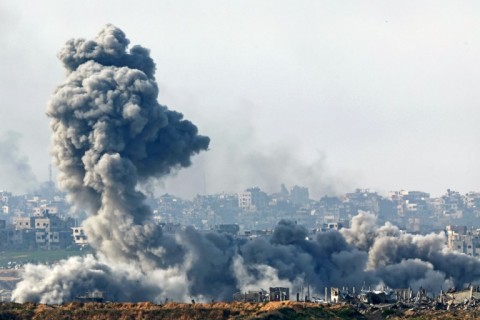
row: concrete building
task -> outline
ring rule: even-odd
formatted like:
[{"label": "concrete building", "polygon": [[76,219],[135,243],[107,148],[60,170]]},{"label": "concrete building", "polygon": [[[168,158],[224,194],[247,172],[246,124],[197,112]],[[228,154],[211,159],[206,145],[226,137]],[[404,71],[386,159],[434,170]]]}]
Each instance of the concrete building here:
[{"label": "concrete building", "polygon": [[451,218],[458,219],[463,218],[463,210],[466,206],[465,207],[464,197],[458,192],[448,189],[447,188],[447,193],[441,197],[443,201],[443,214]]},{"label": "concrete building", "polygon": [[[355,294],[355,288],[352,288],[352,291],[350,291],[349,288],[342,287],[344,288],[331,287],[330,289],[331,299],[330,297],[330,302],[334,303],[345,302],[349,302],[354,300]],[[326,297],[327,295],[327,290],[326,292]]]},{"label": "concrete building", "polygon": [[471,285],[468,289],[463,290],[459,291],[448,292],[444,294],[444,297],[447,303],[450,304],[456,305],[461,304],[465,304],[466,302],[475,301],[479,301],[480,299],[480,288],[476,286],[475,287]]},{"label": "concrete building", "polygon": [[[39,248],[49,249],[56,248],[64,248],[72,243],[72,235],[70,230],[68,227],[68,222],[59,218],[57,215],[48,215],[46,216],[20,217],[15,219],[15,230],[20,231],[22,238],[30,239],[32,236],[35,242],[35,246]],[[29,235],[29,233],[33,234]]]},{"label": "concrete building", "polygon": [[35,228],[34,227],[35,222],[33,217],[17,217],[19,218],[15,218],[14,222],[16,230],[31,229]]},{"label": "concrete building", "polygon": [[30,249],[35,248],[35,241],[34,237],[35,235],[33,231],[29,229],[22,230],[18,230],[13,228],[0,228],[0,248],[3,250],[11,250]]},{"label": "concrete building", "polygon": [[460,226],[462,227],[448,225],[446,228],[447,236],[447,245],[450,250],[466,254],[472,256],[480,256],[480,230],[468,231],[466,226]]},{"label": "concrete building", "polygon": [[249,291],[244,293],[240,292],[234,294],[233,297],[233,301],[240,302],[264,302],[268,300],[267,294],[265,290],[262,290],[258,291]]},{"label": "concrete building", "polygon": [[78,245],[83,246],[88,244],[88,240],[83,227],[73,227],[72,230],[73,240],[76,245]]},{"label": "concrete building", "polygon": [[257,187],[253,188],[249,188],[244,192],[238,194],[238,207],[245,210],[250,211],[254,211],[266,207],[268,203],[268,198],[267,194]]},{"label": "concrete building", "polygon": [[270,287],[269,290],[269,295],[270,301],[286,301],[290,299],[289,294],[289,288],[281,287]]},{"label": "concrete building", "polygon": [[354,216],[360,210],[370,212],[373,214],[378,215],[380,207],[380,201],[381,197],[375,192],[371,191],[368,189],[357,189],[352,193],[346,193],[343,199],[343,203],[348,203],[353,211]]},{"label": "concrete building", "polygon": [[480,206],[480,192],[474,192],[472,191],[465,194],[465,199],[464,201],[467,208],[479,208]]},{"label": "concrete building", "polygon": [[306,205],[310,202],[309,196],[309,192],[308,188],[304,187],[297,186],[293,186],[290,192],[290,197],[293,204],[298,205]]}]

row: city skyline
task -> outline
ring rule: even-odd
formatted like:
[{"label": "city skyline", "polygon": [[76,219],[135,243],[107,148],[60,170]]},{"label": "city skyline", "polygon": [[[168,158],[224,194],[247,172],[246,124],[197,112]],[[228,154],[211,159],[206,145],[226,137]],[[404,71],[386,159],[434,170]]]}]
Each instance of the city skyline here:
[{"label": "city skyline", "polygon": [[284,2],[245,2],[234,4],[214,1],[198,4],[187,2],[152,2],[142,7],[130,2],[72,3],[49,1],[40,4],[6,1],[1,4],[0,35],[3,45],[0,57],[3,72],[0,76],[0,114],[4,123],[1,134],[9,130],[20,132],[19,152],[28,157],[33,172],[39,181],[47,180],[50,142],[46,105],[64,74],[56,56],[60,47],[71,37],[92,37],[105,23],[112,23],[127,30],[134,40],[131,45],[141,43],[150,49],[157,66],[160,103],[173,107],[196,121],[200,130],[213,139],[209,151],[193,159],[194,166],[164,180],[164,190],[190,197],[206,186],[207,193],[225,189],[236,190],[255,184],[268,191],[283,182],[306,181],[313,194],[341,192],[363,186],[383,192],[403,187],[440,194],[449,187],[464,192],[478,189],[480,153],[477,149],[480,90],[477,58],[480,50],[480,42],[475,32],[480,26],[478,3],[427,2],[406,4],[402,2],[372,2],[368,5],[330,2],[317,3],[306,1],[301,5]]}]

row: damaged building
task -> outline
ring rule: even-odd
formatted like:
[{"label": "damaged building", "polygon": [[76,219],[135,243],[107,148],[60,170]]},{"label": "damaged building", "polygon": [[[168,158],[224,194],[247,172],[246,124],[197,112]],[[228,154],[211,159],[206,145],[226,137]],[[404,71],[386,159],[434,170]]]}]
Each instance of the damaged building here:
[{"label": "damaged building", "polygon": [[269,288],[270,294],[269,292],[270,301],[286,301],[290,299],[289,292],[289,288],[283,287],[271,287]]},{"label": "damaged building", "polygon": [[256,291],[250,291],[242,293],[242,292],[235,293],[233,296],[233,301],[240,302],[264,302],[269,300],[269,298],[268,293],[264,290],[260,289],[262,290]]},{"label": "damaged building", "polygon": [[233,301],[242,302],[256,302],[279,301],[287,301],[290,299],[289,292],[290,292],[289,288],[281,287],[270,287],[268,292],[262,289],[255,291],[251,290],[247,292],[238,292],[233,295]]}]

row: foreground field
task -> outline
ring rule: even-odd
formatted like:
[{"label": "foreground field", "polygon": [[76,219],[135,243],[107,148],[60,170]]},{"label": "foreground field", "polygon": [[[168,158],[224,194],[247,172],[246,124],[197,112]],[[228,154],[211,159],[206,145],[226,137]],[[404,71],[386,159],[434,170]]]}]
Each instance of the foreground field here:
[{"label": "foreground field", "polygon": [[84,303],[75,302],[59,305],[0,303],[0,319],[121,319],[173,319],[177,320],[230,319],[255,319],[259,320],[266,319],[299,319],[428,319],[477,319],[480,315],[480,311],[474,310],[439,311],[429,310],[399,310],[388,308],[374,308],[360,312],[351,306],[345,305],[320,305],[311,303],[291,302],[245,303],[224,303],[194,304],[169,303],[158,305],[151,303]]},{"label": "foreground field", "polygon": [[360,313],[346,306],[340,306],[326,307],[313,304],[308,304],[288,302],[273,302],[260,304],[252,303],[229,303],[191,304],[169,303],[158,305],[150,303],[84,303],[74,302],[62,305],[49,305],[26,303],[27,304],[4,303],[0,304],[0,319],[173,319],[177,320],[230,319],[366,319]]}]

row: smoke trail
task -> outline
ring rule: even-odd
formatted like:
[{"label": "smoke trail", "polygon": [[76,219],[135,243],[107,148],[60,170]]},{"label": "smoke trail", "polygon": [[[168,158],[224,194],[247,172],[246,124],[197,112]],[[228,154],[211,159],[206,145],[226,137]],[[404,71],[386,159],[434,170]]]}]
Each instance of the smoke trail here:
[{"label": "smoke trail", "polygon": [[353,219],[351,228],[338,231],[333,230],[311,237],[305,228],[288,221],[281,221],[270,238],[260,238],[248,241],[214,233],[202,234],[190,227],[170,237],[149,220],[151,211],[144,203],[144,195],[136,188],[139,183],[166,175],[174,169],[189,166],[191,156],[208,148],[209,138],[198,135],[196,127],[179,113],[157,103],[158,90],[154,77],[155,66],[146,49],[136,45],[127,51],[129,42],[122,31],[108,24],[94,40],[70,40],[59,56],[68,71],[67,81],[58,88],[49,104],[47,114],[52,118],[53,154],[60,171],[59,183],[68,193],[69,200],[77,206],[88,206],[90,217],[83,223],[96,254],[81,258],[70,258],[53,267],[27,265],[24,276],[13,293],[13,299],[19,302],[28,301],[58,303],[70,300],[86,291],[106,290],[108,299],[119,301],[162,301],[167,298],[177,300],[230,300],[234,292],[278,285],[296,287],[305,282],[321,293],[325,286],[360,286],[364,283],[374,285],[383,283],[391,287],[424,287],[433,291],[453,285],[459,287],[480,279],[480,261],[475,258],[445,251],[445,236],[433,234],[422,236],[403,234],[394,226],[388,223],[379,227],[375,216],[364,212]]}]

